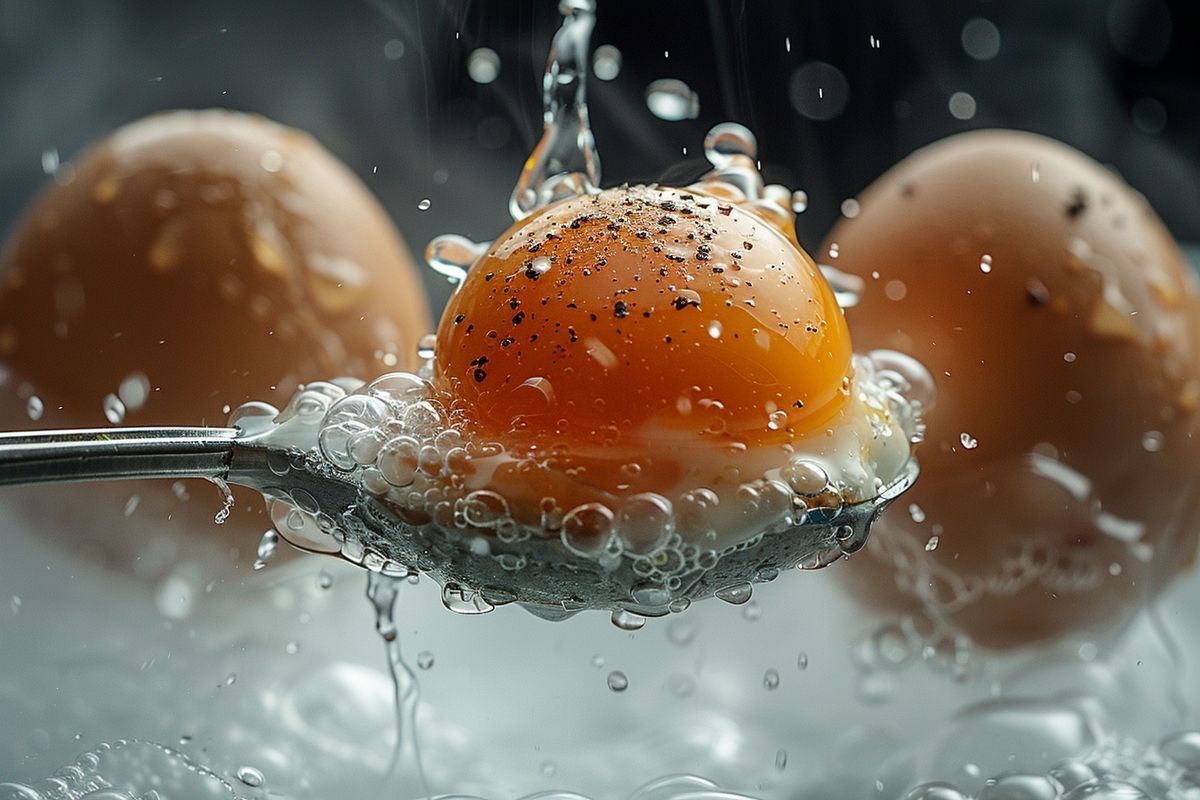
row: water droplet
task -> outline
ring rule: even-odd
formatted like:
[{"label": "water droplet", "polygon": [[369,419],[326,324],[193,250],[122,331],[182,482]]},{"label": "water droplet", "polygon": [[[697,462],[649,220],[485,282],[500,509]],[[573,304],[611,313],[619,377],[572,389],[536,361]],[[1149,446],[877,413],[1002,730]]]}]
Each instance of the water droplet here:
[{"label": "water droplet", "polygon": [[842,215],[848,218],[853,218],[857,217],[861,209],[860,204],[855,198],[849,198],[842,202],[841,207],[841,211]]},{"label": "water droplet", "polygon": [[226,677],[224,681],[224,686],[232,686],[236,683],[237,679],[237,674],[234,672],[230,672]]},{"label": "water droplet", "polygon": [[961,34],[961,41],[964,50],[971,58],[982,61],[990,60],[996,57],[1000,49],[1001,42],[1000,33],[996,25],[989,20],[977,17],[969,20],[964,24]]},{"label": "water droplet", "polygon": [[832,65],[824,62],[814,61],[801,66],[792,76],[789,83],[789,96],[793,106],[803,117],[824,122],[840,115],[846,107],[849,97],[849,87],[847,79],[842,72]]},{"label": "water droplet", "polygon": [[672,620],[666,627],[666,631],[667,637],[670,643],[676,646],[683,647],[691,643],[695,638],[698,631],[697,623],[685,617]]},{"label": "water droplet", "polygon": [[323,569],[318,572],[317,581],[318,587],[322,589],[329,589],[333,586],[334,580],[333,575],[326,570]]},{"label": "water droplet", "polygon": [[44,412],[44,404],[41,398],[36,395],[29,396],[26,406],[26,412],[30,419],[34,421],[40,420]]},{"label": "water droplet", "polygon": [[798,657],[797,661],[797,665],[798,669],[802,671],[807,669],[809,663],[809,659],[807,653],[801,652]]},{"label": "water droplet", "polygon": [[1144,450],[1150,453],[1157,453],[1162,451],[1165,445],[1165,437],[1161,432],[1154,430],[1145,433],[1142,438],[1141,443]]},{"label": "water droplet", "polygon": [[935,534],[928,539],[924,547],[926,552],[933,552],[938,548],[940,541],[940,537]]},{"label": "water droplet", "polygon": [[628,687],[628,681],[627,677],[623,672],[614,670],[607,675],[607,685],[610,690],[616,693],[624,692]]},{"label": "water droplet", "polygon": [[428,210],[431,206],[431,202],[429,198],[424,198],[419,202],[417,206],[419,210],[424,211]]},{"label": "water droplet", "polygon": [[743,617],[748,621],[754,622],[760,619],[762,615],[762,608],[757,602],[751,601],[746,604],[743,609]]},{"label": "water droplet", "polygon": [[980,271],[986,274],[992,272],[992,262],[993,264],[992,256],[988,254],[984,254],[981,258],[979,266]]},{"label": "water droplet", "polygon": [[495,607],[478,592],[463,587],[453,583],[447,583],[442,589],[442,603],[449,610],[462,615],[474,615],[486,613],[493,611]]},{"label": "water droplet", "polygon": [[741,583],[719,589],[715,592],[715,596],[728,603],[736,605],[740,605],[747,602],[751,599],[753,591],[752,585],[748,583]]},{"label": "water droplet", "polygon": [[959,91],[952,94],[948,102],[948,107],[950,112],[956,119],[965,121],[973,118],[976,113],[976,102],[973,96],[966,92]]},{"label": "water droplet", "polygon": [[598,79],[606,81],[614,80],[620,74],[623,58],[621,52],[615,47],[611,45],[602,45],[596,48],[593,57],[593,72]]},{"label": "water droplet", "polygon": [[774,765],[776,770],[782,771],[786,768],[788,760],[787,752],[783,749],[776,750]]},{"label": "water droplet", "polygon": [[144,373],[135,372],[128,375],[122,380],[117,393],[120,400],[128,410],[135,411],[142,408],[148,398],[150,390],[150,383],[148,378]]},{"label": "water droplet", "polygon": [[251,766],[240,766],[236,773],[238,780],[247,786],[256,788],[263,786],[265,779],[261,771]]},{"label": "water droplet", "polygon": [[969,433],[967,432],[962,432],[959,437],[962,447],[968,450],[972,450],[978,447],[978,440]]},{"label": "water droplet", "polygon": [[402,40],[398,39],[389,39],[384,45],[383,49],[385,58],[389,60],[397,60],[403,57],[405,50],[405,46]]},{"label": "water droplet", "polygon": [[711,339],[720,339],[723,331],[723,327],[719,321],[712,321],[707,327],[707,332]]},{"label": "water droplet", "polygon": [[622,609],[617,609],[612,612],[611,617],[611,621],[613,625],[622,630],[629,631],[637,631],[644,627],[646,622],[646,618]]},{"label": "water droplet", "polygon": [[264,568],[276,552],[279,540],[279,534],[273,529],[267,529],[263,534],[258,544],[256,553],[257,559],[253,565],[254,570],[260,570]]},{"label": "water droplet", "polygon": [[54,148],[50,148],[42,151],[41,158],[41,164],[44,174],[53,176],[58,172],[60,165],[60,156],[58,150]]},{"label": "water droplet", "polygon": [[554,776],[557,771],[557,767],[553,761],[544,761],[540,767],[540,771],[543,776],[549,778]]},{"label": "water droplet", "polygon": [[699,113],[699,96],[684,82],[677,79],[666,78],[655,80],[649,84],[645,92],[645,99],[648,109],[659,119],[673,122],[696,118]]},{"label": "water droplet", "polygon": [[1034,184],[1038,184],[1040,181],[1040,166],[1038,162],[1034,161],[1031,165],[1031,179]]},{"label": "water droplet", "polygon": [[494,82],[499,75],[501,64],[500,57],[493,49],[483,47],[472,50],[467,59],[467,74],[476,83],[485,85]]},{"label": "water droplet", "polygon": [[434,656],[430,651],[420,651],[417,656],[417,664],[420,669],[424,670],[428,670],[433,666],[435,661]]},{"label": "water droplet", "polygon": [[763,679],[763,686],[767,691],[772,691],[778,688],[780,681],[780,676],[777,670],[773,668],[769,668],[764,674]]}]

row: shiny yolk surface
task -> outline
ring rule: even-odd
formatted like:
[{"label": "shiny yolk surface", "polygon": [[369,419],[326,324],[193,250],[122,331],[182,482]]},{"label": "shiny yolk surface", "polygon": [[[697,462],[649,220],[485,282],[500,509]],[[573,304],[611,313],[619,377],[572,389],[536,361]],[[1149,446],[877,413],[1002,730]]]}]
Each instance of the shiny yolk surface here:
[{"label": "shiny yolk surface", "polygon": [[751,447],[765,443],[784,443],[825,423],[844,403],[843,385],[850,371],[850,340],[841,310],[812,260],[770,225],[725,201],[681,190],[638,187],[616,189],[555,204],[514,225],[476,265],[447,307],[438,331],[435,382],[477,431],[513,450],[540,448],[587,459],[655,451],[701,440]]}]

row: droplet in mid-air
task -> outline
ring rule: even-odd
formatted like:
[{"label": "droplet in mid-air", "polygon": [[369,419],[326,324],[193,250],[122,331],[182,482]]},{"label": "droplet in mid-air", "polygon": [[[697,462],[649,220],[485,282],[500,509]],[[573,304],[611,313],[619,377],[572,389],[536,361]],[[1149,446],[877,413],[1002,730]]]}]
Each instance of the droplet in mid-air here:
[{"label": "droplet in mid-air", "polygon": [[645,98],[647,106],[654,115],[660,119],[673,122],[696,118],[699,114],[700,107],[698,95],[683,81],[676,79],[660,79],[652,82],[646,87]]}]

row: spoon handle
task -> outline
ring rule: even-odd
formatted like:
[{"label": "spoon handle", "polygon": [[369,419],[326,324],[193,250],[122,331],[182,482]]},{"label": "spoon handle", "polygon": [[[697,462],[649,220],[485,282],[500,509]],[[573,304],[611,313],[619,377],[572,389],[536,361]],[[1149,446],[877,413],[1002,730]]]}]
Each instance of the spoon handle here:
[{"label": "spoon handle", "polygon": [[0,432],[0,485],[151,478],[223,478],[227,476],[239,431],[233,428],[182,427],[138,427],[40,431],[34,432]]}]

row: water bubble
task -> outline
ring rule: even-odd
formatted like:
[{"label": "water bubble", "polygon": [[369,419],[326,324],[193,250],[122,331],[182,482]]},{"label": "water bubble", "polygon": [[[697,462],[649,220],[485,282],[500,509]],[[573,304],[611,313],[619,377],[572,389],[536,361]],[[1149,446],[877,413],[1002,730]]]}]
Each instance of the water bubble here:
[{"label": "water bubble", "polygon": [[904,796],[903,800],[970,800],[969,796],[961,792],[951,784],[940,782],[920,784]]},{"label": "water bubble", "polygon": [[40,397],[36,395],[31,395],[26,404],[26,412],[30,419],[34,421],[40,420],[44,412],[44,404]]},{"label": "water bubble", "polygon": [[959,439],[963,449],[972,450],[978,447],[978,440],[969,433],[967,432],[961,432]]},{"label": "water bubble", "polygon": [[247,786],[255,788],[263,786],[265,779],[263,773],[259,770],[251,766],[240,766],[236,773],[237,779]]},{"label": "water bubble", "polygon": [[620,51],[612,45],[602,45],[597,47],[593,55],[593,72],[599,80],[610,81],[618,77],[621,70],[623,57]]},{"label": "water bubble", "polygon": [[478,490],[469,494],[464,498],[463,511],[464,517],[469,524],[482,528],[494,528],[508,518],[508,505],[505,499],[497,493],[487,490]]},{"label": "water bubble", "polygon": [[1053,765],[1047,772],[1048,776],[1056,781],[1064,791],[1069,791],[1076,787],[1094,780],[1096,776],[1092,769],[1084,761],[1072,760],[1066,760]]},{"label": "water bubble", "polygon": [[679,79],[657,79],[648,85],[645,92],[645,99],[648,109],[659,119],[673,122],[696,118],[699,113],[699,97],[687,84]]},{"label": "water bubble", "polygon": [[764,674],[762,683],[763,683],[764,690],[772,691],[778,688],[780,681],[780,676],[777,670],[773,668],[769,668]]},{"label": "water bubble", "polygon": [[135,411],[141,409],[148,398],[151,386],[148,377],[143,373],[135,372],[128,375],[122,380],[117,393],[120,400],[128,410]]},{"label": "water bubble", "polygon": [[1153,430],[1145,433],[1142,438],[1141,443],[1144,450],[1150,453],[1157,453],[1162,451],[1165,445],[1165,437],[1161,432]]},{"label": "water bubble", "polygon": [[981,258],[979,266],[980,271],[986,274],[991,272],[993,262],[991,254],[984,254]]},{"label": "water bubble", "polygon": [[808,206],[808,196],[806,192],[802,190],[797,190],[792,193],[791,200],[791,207],[794,213],[799,214],[804,213]]},{"label": "water bubble", "polygon": [[956,119],[965,121],[971,119],[975,116],[977,108],[975,99],[969,93],[960,91],[952,94],[948,102],[948,107],[950,112]]},{"label": "water bubble", "polygon": [[924,547],[926,552],[933,552],[937,550],[940,542],[940,537],[934,533],[927,541]]},{"label": "water bubble", "polygon": [[417,656],[417,664],[420,669],[425,670],[429,670],[434,665],[435,659],[433,654],[428,651],[420,651]]},{"label": "water bubble", "polygon": [[1167,736],[1158,744],[1161,754],[1187,770],[1200,770],[1200,731],[1186,731]]},{"label": "water bubble", "polygon": [[1102,779],[1095,782],[1081,785],[1061,796],[1061,800],[1150,800],[1149,796],[1133,785],[1125,782],[1106,779]]},{"label": "water bubble", "polygon": [[823,121],[833,119],[842,113],[848,103],[849,95],[849,88],[847,80],[843,73],[832,65],[824,62],[814,61],[801,66],[792,76],[789,83],[789,96],[793,106],[801,115],[812,120]]},{"label": "water bubble", "polygon": [[603,668],[606,662],[603,656],[599,654],[594,654],[591,659],[591,665],[596,669]]},{"label": "water bubble", "polygon": [[842,215],[848,218],[853,218],[857,217],[861,210],[860,204],[855,198],[850,198],[843,201],[840,208]]},{"label": "water bubble", "polygon": [[548,778],[554,776],[557,771],[557,767],[553,761],[544,761],[540,767],[540,771],[543,776]]},{"label": "water bubble", "polygon": [[652,493],[644,493],[632,496],[623,503],[617,518],[617,525],[621,541],[628,552],[635,554],[650,554],[660,549],[672,532],[672,505],[667,499]]},{"label": "water bubble", "polygon": [[419,202],[417,206],[419,210],[424,211],[428,210],[431,206],[431,200],[428,198],[424,198]]},{"label": "water bubble", "polygon": [[1020,774],[1011,774],[988,780],[976,796],[976,800],[1057,800],[1059,793],[1052,780],[1042,775]]},{"label": "water bubble", "polygon": [[589,503],[574,508],[564,516],[561,537],[563,544],[571,551],[582,556],[594,556],[606,551],[611,534],[614,516],[611,510],[602,504],[596,503]]},{"label": "water bubble", "polygon": [[485,85],[494,82],[499,75],[501,63],[499,55],[493,49],[483,47],[472,50],[467,59],[467,74],[476,83]]},{"label": "water bubble", "polygon": [[1000,49],[1001,42],[999,29],[989,20],[977,17],[969,20],[964,24],[961,34],[961,40],[964,51],[972,58],[983,61],[990,60],[996,57]]},{"label": "water bubble", "polygon": [[627,677],[623,672],[614,670],[607,675],[607,685],[610,690],[616,693],[624,692],[628,687],[628,681]]}]

